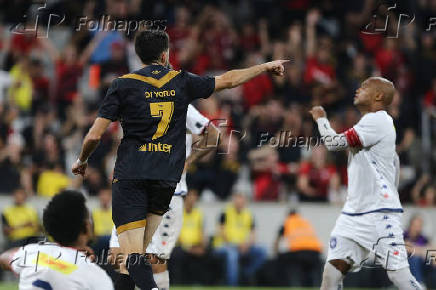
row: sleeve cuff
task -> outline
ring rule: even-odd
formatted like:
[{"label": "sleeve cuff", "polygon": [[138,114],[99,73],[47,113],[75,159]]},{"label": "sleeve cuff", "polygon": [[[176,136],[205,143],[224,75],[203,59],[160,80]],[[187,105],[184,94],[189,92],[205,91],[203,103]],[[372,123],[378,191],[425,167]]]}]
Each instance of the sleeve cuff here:
[{"label": "sleeve cuff", "polygon": [[320,132],[321,135],[325,135],[328,131],[330,128],[330,124],[327,118],[323,117],[317,119],[318,128]]},{"label": "sleeve cuff", "polygon": [[317,119],[317,123],[320,124],[329,124],[329,122],[327,118],[325,117],[321,117]]},{"label": "sleeve cuff", "polygon": [[112,121],[113,122],[117,121],[117,118],[111,117],[113,116],[108,116],[101,113],[100,112],[97,116],[101,118],[107,119]]}]

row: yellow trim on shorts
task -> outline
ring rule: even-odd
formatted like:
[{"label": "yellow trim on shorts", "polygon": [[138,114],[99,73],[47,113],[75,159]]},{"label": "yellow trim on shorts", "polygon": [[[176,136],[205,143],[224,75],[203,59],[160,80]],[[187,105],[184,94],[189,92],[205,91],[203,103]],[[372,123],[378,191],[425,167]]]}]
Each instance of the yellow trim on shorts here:
[{"label": "yellow trim on shorts", "polygon": [[134,221],[120,226],[116,228],[117,234],[118,235],[125,231],[134,229],[144,227],[146,226],[146,219],[141,219],[143,220]]}]

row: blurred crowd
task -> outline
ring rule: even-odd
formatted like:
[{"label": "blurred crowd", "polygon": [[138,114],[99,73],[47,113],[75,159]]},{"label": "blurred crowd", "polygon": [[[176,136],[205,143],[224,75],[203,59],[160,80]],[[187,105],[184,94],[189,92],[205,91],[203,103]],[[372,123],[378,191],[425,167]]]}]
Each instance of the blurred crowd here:
[{"label": "blurred crowd", "polygon": [[[141,0],[47,1],[45,8],[42,1],[0,0],[0,162],[0,193],[9,194],[21,187],[26,193],[50,197],[64,187],[77,187],[94,196],[109,186],[116,152],[122,134],[119,124],[113,123],[89,161],[89,169],[85,180],[70,175],[70,167],[77,157],[82,139],[96,116],[99,104],[112,80],[141,66],[135,55],[132,42],[135,33],[114,29],[114,25],[95,27],[102,15],[114,20],[158,20],[159,25],[149,29],[167,29],[171,42],[170,59],[173,67],[202,75],[214,75],[229,69],[248,66],[273,59],[290,59],[283,78],[262,75],[239,88],[221,92],[193,104],[206,116],[221,127],[222,141],[216,155],[212,154],[189,168],[188,185],[200,195],[206,191],[212,199],[227,200],[235,190],[245,192],[253,201],[278,201],[295,200],[340,203],[344,201],[347,181],[346,172],[347,158],[345,152],[330,153],[322,146],[307,146],[316,144],[317,130],[307,111],[314,105],[324,105],[334,129],[340,132],[354,125],[361,118],[353,105],[354,92],[365,78],[375,75],[386,77],[395,83],[397,92],[389,112],[394,119],[397,136],[397,149],[401,162],[401,180],[399,189],[402,201],[422,206],[436,206],[434,153],[422,148],[435,137],[436,75],[435,28],[428,30],[431,15],[436,15],[436,0],[381,2],[373,0],[357,1],[312,0],[198,1],[160,1],[153,3]],[[423,114],[429,117],[430,139],[423,140]],[[398,22],[400,13],[416,16],[413,21]],[[96,20],[87,26],[78,26],[84,18]],[[383,27],[388,13],[389,19],[384,32],[375,32],[375,28]],[[147,21],[150,27],[157,22]],[[395,3],[397,8],[387,11]]]},{"label": "blurred crowd", "polygon": [[[96,237],[93,246],[97,252],[107,248],[112,225],[110,185],[117,147],[123,134],[118,123],[113,123],[90,160],[86,179],[71,176],[70,166],[77,158],[82,139],[96,117],[99,105],[113,79],[141,67],[133,48],[134,32],[94,25],[104,16],[111,20],[144,21],[152,29],[165,29],[171,38],[170,60],[173,67],[202,75],[215,75],[230,69],[244,67],[274,59],[290,59],[283,78],[262,75],[238,88],[218,93],[193,105],[222,129],[219,149],[188,169],[189,193],[185,201],[184,223],[179,242],[170,261],[171,280],[178,284],[206,284],[315,286],[319,283],[322,247],[311,224],[295,210],[291,210],[277,235],[271,260],[255,242],[256,218],[245,205],[246,201],[293,201],[343,203],[346,195],[346,152],[329,152],[319,144],[317,130],[308,112],[313,105],[324,105],[334,130],[341,132],[354,125],[361,118],[353,105],[354,92],[368,76],[380,75],[393,81],[398,91],[388,113],[393,117],[397,134],[397,149],[401,163],[399,192],[403,202],[423,207],[436,206],[435,142],[436,90],[436,26],[429,30],[430,16],[436,15],[436,0],[405,1],[264,0],[156,1],[132,0],[101,0],[79,1],[53,0],[42,1],[0,0],[0,194],[13,196],[13,203],[2,211],[2,224],[7,248],[37,239],[41,234],[40,222],[35,209],[24,201],[31,195],[50,197],[66,187],[78,188],[92,196],[98,196],[100,204],[92,213]],[[424,263],[426,249],[431,248],[431,241],[422,232],[422,217],[414,216],[405,234],[405,240],[415,252],[409,261],[415,276],[420,282],[431,283],[435,268]],[[217,220],[217,227],[212,237],[205,236],[203,211],[195,205],[198,198],[230,201]],[[376,28],[384,27],[388,13],[390,17],[385,30],[376,32]],[[398,23],[400,12],[408,16]],[[91,20],[86,26],[80,25],[83,19]]]}]

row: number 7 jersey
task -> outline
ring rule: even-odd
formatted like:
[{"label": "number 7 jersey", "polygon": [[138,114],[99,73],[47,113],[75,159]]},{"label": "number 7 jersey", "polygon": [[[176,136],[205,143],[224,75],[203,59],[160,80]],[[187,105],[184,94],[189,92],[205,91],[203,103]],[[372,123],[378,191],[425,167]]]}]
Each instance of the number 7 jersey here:
[{"label": "number 7 jersey", "polygon": [[113,121],[120,121],[123,131],[123,138],[118,149],[114,173],[114,179],[137,179],[162,180],[178,182],[182,173],[185,160],[186,116],[189,103],[198,98],[207,98],[213,93],[215,86],[215,79],[211,77],[202,77],[183,71],[175,71],[160,65],[150,65],[132,73],[119,77],[113,81],[99,110],[98,116]]}]

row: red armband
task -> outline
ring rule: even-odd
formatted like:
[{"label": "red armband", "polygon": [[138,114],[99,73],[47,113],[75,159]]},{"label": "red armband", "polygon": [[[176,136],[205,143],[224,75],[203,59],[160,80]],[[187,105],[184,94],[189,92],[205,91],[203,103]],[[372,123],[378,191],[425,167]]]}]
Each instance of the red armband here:
[{"label": "red armband", "polygon": [[349,146],[352,147],[363,147],[360,140],[358,135],[354,128],[350,128],[344,132],[344,136],[345,135]]}]

